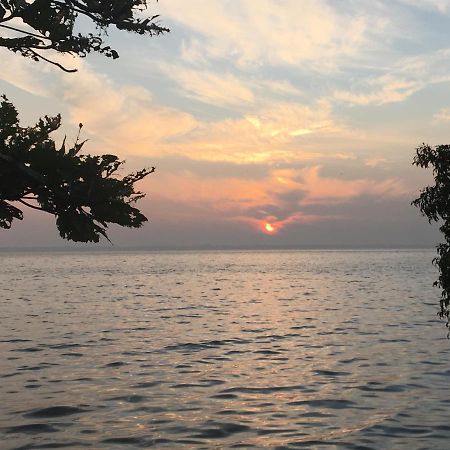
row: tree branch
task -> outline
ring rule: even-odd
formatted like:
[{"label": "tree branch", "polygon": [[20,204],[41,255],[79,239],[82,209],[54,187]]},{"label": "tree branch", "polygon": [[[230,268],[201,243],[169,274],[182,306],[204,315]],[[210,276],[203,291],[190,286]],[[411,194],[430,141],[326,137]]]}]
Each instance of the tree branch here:
[{"label": "tree branch", "polygon": [[36,206],[24,201],[25,200],[20,199],[16,200],[26,206],[31,208],[37,210],[49,213],[49,214],[53,214],[52,212],[40,207]]},{"label": "tree branch", "polygon": [[77,69],[68,69],[56,62],[48,59],[44,57],[30,48],[29,47],[30,52],[38,58],[39,58],[51,64],[56,66],[65,72],[70,73],[78,72],[77,71]]},{"label": "tree branch", "polygon": [[1,24],[0,22],[0,27],[4,28],[17,32],[25,34],[29,35],[27,36],[35,37],[39,39],[44,39],[52,41],[51,40],[51,39],[47,37],[42,35],[38,35],[24,30],[7,25]]}]

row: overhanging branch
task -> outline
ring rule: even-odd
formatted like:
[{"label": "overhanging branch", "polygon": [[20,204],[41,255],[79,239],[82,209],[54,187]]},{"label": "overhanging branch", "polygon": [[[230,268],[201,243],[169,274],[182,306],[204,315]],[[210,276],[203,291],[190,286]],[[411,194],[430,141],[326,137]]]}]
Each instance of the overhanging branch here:
[{"label": "overhanging branch", "polygon": [[51,39],[45,36],[41,35],[35,34],[31,32],[14,27],[7,25],[1,24],[0,22],[0,27],[4,28],[17,32],[25,34],[29,36],[38,38],[39,39],[44,39],[52,41],[51,40]]},{"label": "overhanging branch", "polygon": [[43,60],[51,64],[56,66],[62,70],[67,73],[72,73],[77,72],[77,69],[68,69],[66,68],[62,65],[43,56],[38,53],[30,48],[30,52],[38,58]]},{"label": "overhanging branch", "polygon": [[52,212],[45,209],[41,207],[39,207],[35,205],[33,205],[21,199],[18,199],[17,201],[30,208],[41,211],[46,212],[50,214],[54,214]]}]

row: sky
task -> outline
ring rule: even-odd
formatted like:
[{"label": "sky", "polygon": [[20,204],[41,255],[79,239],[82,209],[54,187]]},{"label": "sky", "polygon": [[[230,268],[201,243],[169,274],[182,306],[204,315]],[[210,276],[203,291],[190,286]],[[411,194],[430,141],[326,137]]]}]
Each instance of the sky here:
[{"label": "sky", "polygon": [[[88,139],[84,152],[93,154],[114,153],[125,159],[127,171],[155,165],[157,170],[138,185],[147,196],[138,204],[150,221],[138,231],[111,227],[110,238],[117,247],[185,248],[322,247],[418,247],[435,245],[440,235],[410,204],[423,186],[432,182],[431,174],[411,164],[417,146],[424,142],[434,145],[450,143],[450,0],[163,0],[149,3],[148,15],[159,14],[161,24],[170,28],[170,34],[149,38],[111,30],[107,42],[121,54],[115,61],[94,54],[82,59],[63,57],[66,66],[79,68],[76,74],[67,74],[47,64],[33,62],[0,48],[0,89],[18,108],[23,125],[32,125],[41,115],[63,114],[62,133],[75,140],[78,122],[84,124],[82,137]],[[30,247],[66,245],[58,236],[53,217],[32,210],[9,231],[0,231],[0,247]]]}]

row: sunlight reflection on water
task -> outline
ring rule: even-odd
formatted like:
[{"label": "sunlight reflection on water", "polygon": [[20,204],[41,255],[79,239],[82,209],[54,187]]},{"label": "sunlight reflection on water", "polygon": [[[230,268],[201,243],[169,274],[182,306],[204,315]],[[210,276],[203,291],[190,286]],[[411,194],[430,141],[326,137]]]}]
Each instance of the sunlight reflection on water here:
[{"label": "sunlight reflection on water", "polygon": [[438,291],[431,287],[435,274],[431,265],[432,251],[289,251],[284,252],[80,253],[1,254],[3,270],[0,279],[3,297],[0,303],[1,396],[0,431],[3,448],[43,448],[63,446],[70,448],[374,448],[448,448],[450,403],[445,394],[450,380],[449,347],[444,325],[436,320]]}]

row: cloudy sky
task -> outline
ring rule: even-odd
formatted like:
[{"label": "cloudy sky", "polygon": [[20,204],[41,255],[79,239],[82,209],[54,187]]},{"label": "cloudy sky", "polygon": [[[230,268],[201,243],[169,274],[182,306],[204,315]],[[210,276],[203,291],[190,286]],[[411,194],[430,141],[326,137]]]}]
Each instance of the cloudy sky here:
[{"label": "cloudy sky", "polygon": [[[111,229],[111,238],[117,246],[186,247],[209,246],[425,246],[434,244],[439,236],[410,204],[422,186],[432,181],[429,173],[411,166],[415,148],[423,141],[433,145],[450,142],[450,0],[162,0],[151,3],[149,14],[161,14],[161,23],[171,29],[171,33],[154,39],[111,31],[108,41],[121,55],[116,62],[96,55],[81,59],[64,58],[65,64],[79,69],[76,74],[66,74],[45,64],[29,61],[0,48],[0,88],[19,109],[23,124],[32,124],[40,115],[63,113],[63,132],[75,139],[78,122],[84,123],[85,150],[90,153],[116,153],[127,161],[127,170],[156,165],[157,171],[139,185],[148,196],[139,204],[151,221],[139,231]],[[0,246],[44,246],[61,244],[52,218],[32,211],[10,231],[0,231]]]}]

